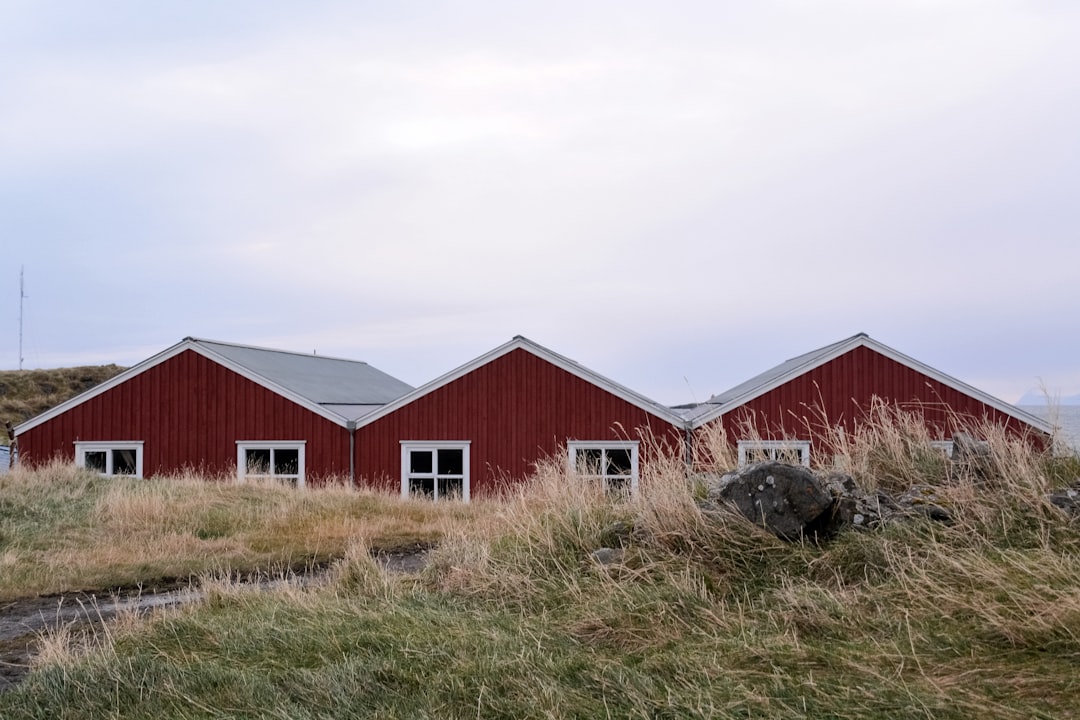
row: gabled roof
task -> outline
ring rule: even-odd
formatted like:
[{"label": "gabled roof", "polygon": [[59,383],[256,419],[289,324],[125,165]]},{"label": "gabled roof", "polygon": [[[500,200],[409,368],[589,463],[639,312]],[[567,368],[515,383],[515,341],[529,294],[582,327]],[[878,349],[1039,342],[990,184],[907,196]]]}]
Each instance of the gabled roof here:
[{"label": "gabled roof", "polygon": [[674,411],[563,356],[519,335],[508,342],[393,401],[358,420],[356,427],[363,427],[411,403],[501,357],[519,349],[538,357],[591,384],[604,390],[635,406],[680,428],[685,427],[685,421]]},{"label": "gabled roof", "polygon": [[204,340],[190,339],[201,347],[229,361],[254,375],[250,378],[258,382],[262,379],[291,392],[314,404],[327,408],[348,419],[354,419],[411,391],[413,387],[363,362]]},{"label": "gabled roof", "polygon": [[792,358],[693,407],[681,409],[680,414],[695,428],[705,424],[796,378],[825,364],[858,347],[866,347],[934,380],[976,399],[984,404],[1046,433],[1050,433],[1053,429],[1046,421],[941,372],[871,338],[866,333],[860,333],[846,339]]},{"label": "gabled roof", "polygon": [[292,401],[334,422],[346,427],[359,417],[412,390],[411,386],[363,362],[214,341],[188,337],[179,343],[93,388],[18,426],[15,430],[17,434],[35,427],[188,350],[195,352]]}]

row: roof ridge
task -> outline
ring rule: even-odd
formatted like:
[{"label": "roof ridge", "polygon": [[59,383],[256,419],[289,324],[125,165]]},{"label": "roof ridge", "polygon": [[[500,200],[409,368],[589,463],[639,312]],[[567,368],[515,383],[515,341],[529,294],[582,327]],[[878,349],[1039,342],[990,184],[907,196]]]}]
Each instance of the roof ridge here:
[{"label": "roof ridge", "polygon": [[240,343],[188,336],[183,340],[200,345],[218,345],[262,352],[284,354],[307,358],[313,358],[323,360],[331,360],[371,366],[367,361],[328,355],[319,355],[315,352],[307,353],[291,350]]}]

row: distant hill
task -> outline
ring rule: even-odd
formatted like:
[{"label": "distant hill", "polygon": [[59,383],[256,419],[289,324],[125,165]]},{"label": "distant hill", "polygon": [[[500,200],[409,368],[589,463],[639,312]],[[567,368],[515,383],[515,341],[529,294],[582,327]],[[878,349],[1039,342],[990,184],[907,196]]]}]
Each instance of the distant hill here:
[{"label": "distant hill", "polygon": [[[1015,404],[1023,406],[1044,405],[1048,404],[1048,398],[1042,391],[1033,389],[1025,393]],[[1055,405],[1070,406],[1080,405],[1080,394],[1049,398]]]},{"label": "distant hill", "polygon": [[7,434],[1,430],[9,422],[14,426],[39,414],[117,375],[125,369],[115,364],[100,366],[88,366],[56,369],[0,371],[0,444],[8,444]]}]

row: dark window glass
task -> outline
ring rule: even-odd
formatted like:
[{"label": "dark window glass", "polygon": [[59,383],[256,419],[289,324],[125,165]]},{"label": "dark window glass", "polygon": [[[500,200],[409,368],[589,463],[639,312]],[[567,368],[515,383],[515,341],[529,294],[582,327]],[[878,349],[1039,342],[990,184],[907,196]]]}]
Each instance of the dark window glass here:
[{"label": "dark window glass", "polygon": [[434,497],[434,478],[410,478],[409,483],[409,495],[413,497],[418,497],[422,496],[430,498]]},{"label": "dark window glass", "polygon": [[608,466],[606,475],[631,475],[631,451],[627,449],[612,449],[607,451],[607,458]]},{"label": "dark window glass", "polygon": [[462,475],[464,471],[463,462],[463,449],[441,449],[437,451],[438,455],[438,475]]},{"label": "dark window glass", "polygon": [[776,460],[779,462],[789,464],[801,464],[802,460],[801,451],[797,448],[784,448],[776,450]]},{"label": "dark window glass", "polygon": [[118,475],[135,475],[137,470],[136,463],[136,450],[130,449],[118,449],[112,451],[113,470],[113,474]]},{"label": "dark window glass", "polygon": [[299,449],[276,449],[273,454],[275,475],[297,475],[299,472]]},{"label": "dark window glass", "polygon": [[246,451],[246,465],[248,474],[257,475],[265,475],[269,474],[271,463],[271,451],[268,449],[251,449]]},{"label": "dark window glass", "polygon": [[84,465],[89,470],[100,473],[105,473],[107,469],[107,463],[106,465],[107,456],[105,451],[89,451],[84,454]]},{"label": "dark window glass", "polygon": [[423,451],[410,451],[410,473],[431,473],[433,468],[432,457],[432,451],[425,450]]},{"label": "dark window glass", "polygon": [[748,448],[746,452],[746,460],[747,464],[753,464],[765,462],[771,460],[769,452],[767,449],[759,448]]},{"label": "dark window glass", "polygon": [[582,474],[600,474],[602,463],[602,449],[578,449],[576,456],[576,471]]},{"label": "dark window glass", "polygon": [[440,491],[439,495],[440,499],[460,499],[463,495],[463,479],[460,478],[440,479]]}]

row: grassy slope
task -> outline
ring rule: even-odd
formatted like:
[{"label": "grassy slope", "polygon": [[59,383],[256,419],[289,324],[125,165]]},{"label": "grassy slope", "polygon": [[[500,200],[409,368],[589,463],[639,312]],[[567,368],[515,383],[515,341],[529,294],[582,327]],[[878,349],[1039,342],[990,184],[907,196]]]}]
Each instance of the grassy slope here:
[{"label": "grassy slope", "polygon": [[[115,376],[125,369],[115,365],[105,365],[42,370],[0,371],[0,429],[8,422],[16,425],[41,413]],[[7,444],[6,433],[0,437],[0,442]]]},{"label": "grassy slope", "polygon": [[341,486],[300,493],[284,487],[178,477],[147,480],[99,477],[68,465],[56,464],[39,471],[16,470],[0,477],[0,601],[45,594],[154,584],[214,571],[248,572],[303,567],[341,557],[352,539],[361,533],[373,544],[386,548],[440,539],[448,523],[466,523],[483,505],[438,507],[426,502],[403,502],[384,494],[352,491]]},{"label": "grassy slope", "polygon": [[[420,576],[387,576],[366,553],[371,515],[360,518],[342,537],[344,555],[326,586],[256,593],[226,581],[209,581],[207,602],[142,621],[129,619],[88,648],[62,632],[46,639],[45,661],[23,686],[0,697],[0,717],[175,717],[549,717],[1076,718],[1080,651],[1080,525],[1043,501],[1045,491],[1077,471],[1076,464],[1035,455],[999,439],[995,444],[998,474],[981,484],[968,477],[937,478],[939,493],[956,518],[951,525],[916,522],[838,538],[825,546],[785,544],[734,516],[705,518],[674,463],[644,468],[640,495],[616,504],[556,467],[543,468],[520,496],[499,504],[478,505],[456,519],[431,509],[443,541]],[[894,478],[920,470],[910,463],[913,447],[883,443],[869,453],[852,452],[853,462],[890,466]],[[617,520],[635,528],[621,563],[602,567],[591,559],[592,549],[618,543]],[[859,463],[855,475],[869,489],[874,483]],[[139,522],[129,519],[129,537],[138,537]]]}]

